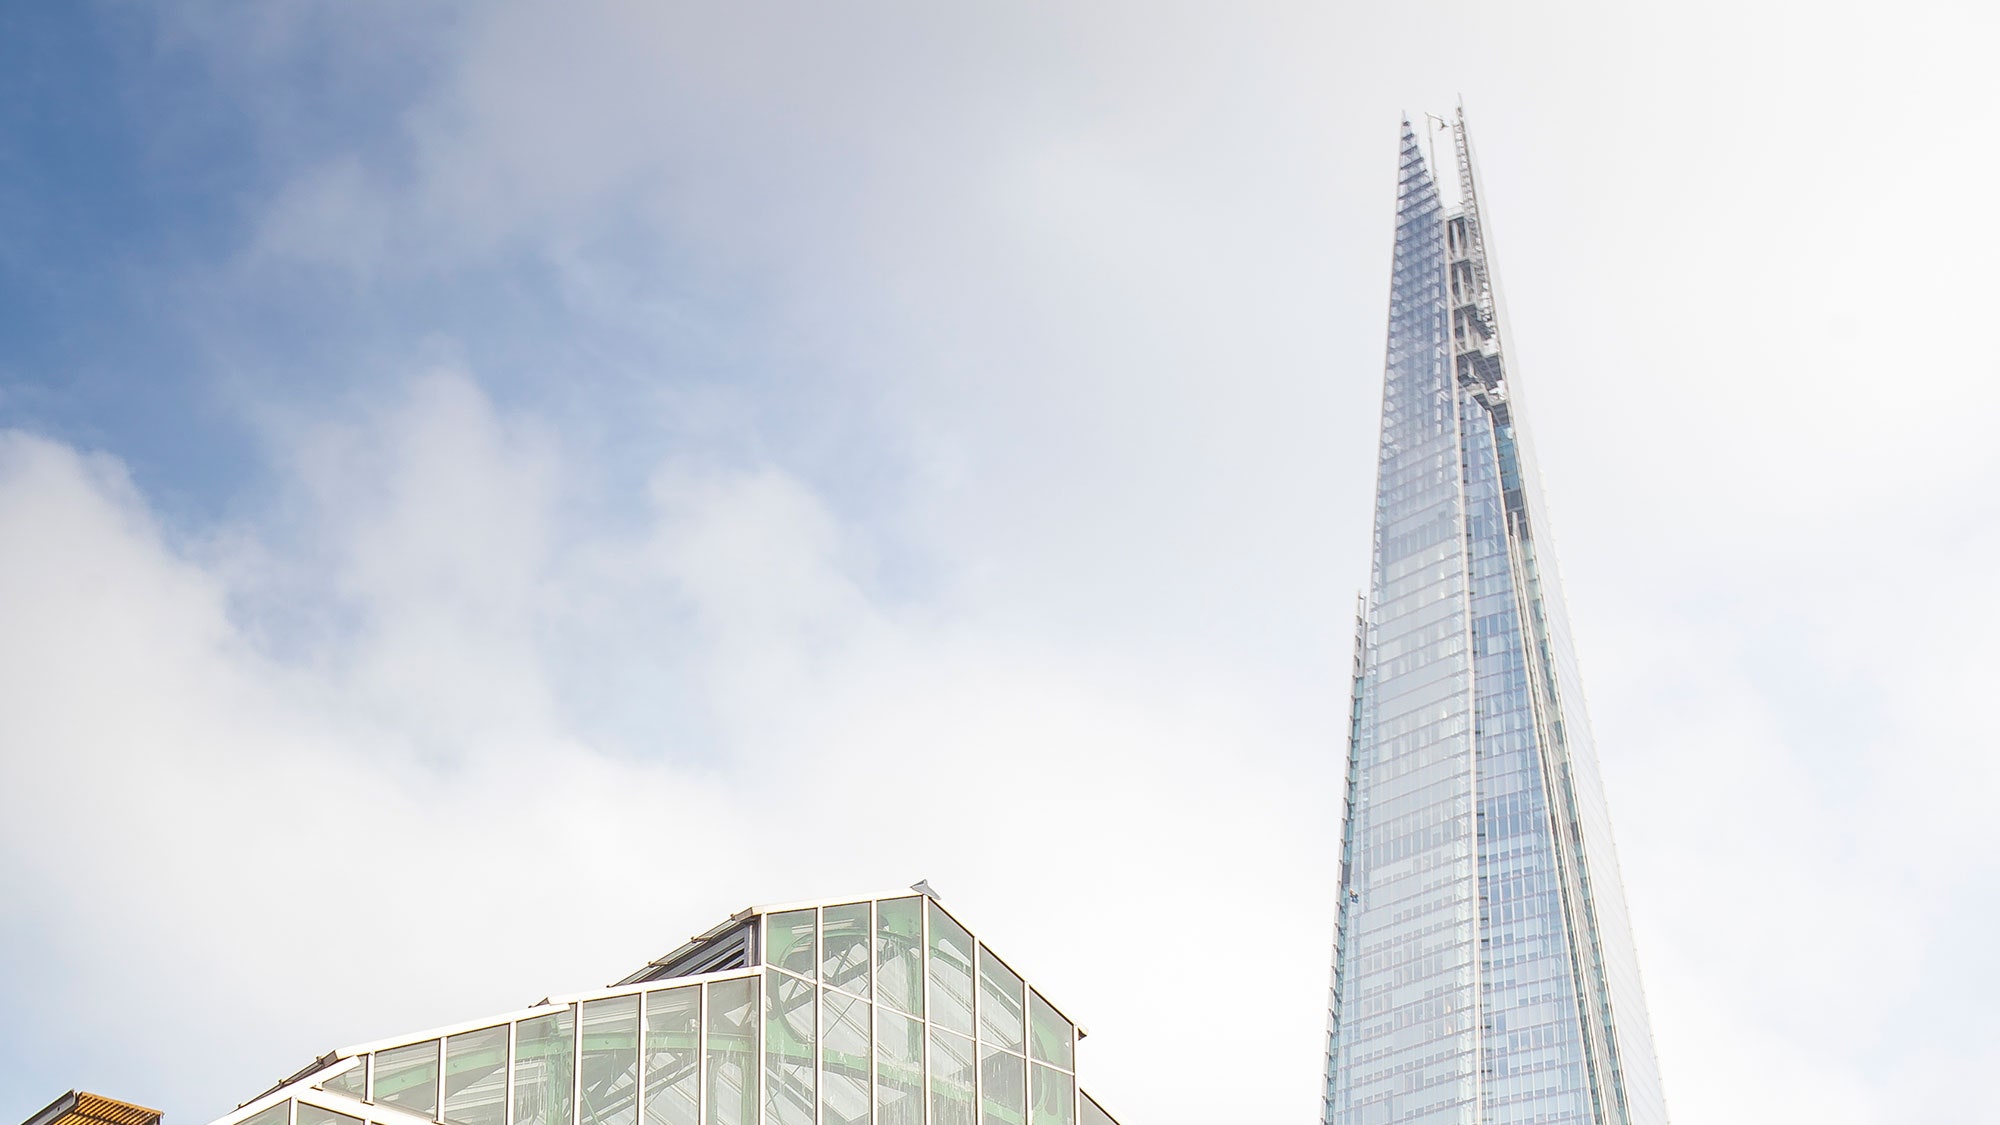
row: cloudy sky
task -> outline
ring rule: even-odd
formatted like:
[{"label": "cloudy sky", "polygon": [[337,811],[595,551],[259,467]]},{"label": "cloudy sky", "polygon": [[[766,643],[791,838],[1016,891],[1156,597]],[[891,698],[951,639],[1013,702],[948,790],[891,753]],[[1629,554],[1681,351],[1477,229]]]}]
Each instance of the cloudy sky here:
[{"label": "cloudy sky", "polygon": [[0,904],[0,1121],[18,1120],[72,1085],[150,1104],[199,1125],[325,1050],[608,982],[742,905],[932,883],[1089,1030],[1084,1083],[1130,1122],[1306,1122],[1316,1110],[1351,607],[1365,572],[1398,118],[1467,103],[1613,808],[1672,1111],[1681,1122],[1973,1120],[1991,1113],[2000,760],[1990,716],[2000,669],[2000,381],[1993,354],[1994,17],[1986,4],[1583,4],[735,4],[189,0],[8,6],[0,15]]}]

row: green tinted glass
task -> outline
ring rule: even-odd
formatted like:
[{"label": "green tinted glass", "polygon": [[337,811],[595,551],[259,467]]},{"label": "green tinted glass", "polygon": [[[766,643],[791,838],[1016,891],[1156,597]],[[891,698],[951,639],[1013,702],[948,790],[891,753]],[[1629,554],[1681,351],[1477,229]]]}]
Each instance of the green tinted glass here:
[{"label": "green tinted glass", "polygon": [[924,1125],[923,1066],[924,1026],[921,1022],[877,1007],[877,1068],[876,1091],[877,1125]]},{"label": "green tinted glass", "polygon": [[982,1125],[1021,1125],[1026,1119],[1026,1080],[1024,1059],[983,1044],[980,1049]]},{"label": "green tinted glass", "polygon": [[588,1002],[582,1006],[579,1125],[636,1125],[639,1054],[639,996],[633,995]]},{"label": "green tinted glass", "polygon": [[929,955],[927,959],[930,987],[930,1018],[934,1025],[969,1036],[973,1034],[973,988],[972,979],[973,943],[969,933],[932,901],[926,900],[929,910]]},{"label": "green tinted glass", "polygon": [[929,1059],[930,1125],[975,1125],[974,1042],[965,1037],[942,1031],[933,1031],[930,1040],[931,1047]]},{"label": "green tinted glass", "polygon": [[863,902],[825,908],[822,913],[821,982],[864,997],[869,996],[870,904]]},{"label": "green tinted glass", "polygon": [[436,1117],[438,1107],[439,1043],[436,1039],[375,1053],[374,1101],[432,1118]]},{"label": "green tinted glass", "polygon": [[920,1016],[924,1013],[922,975],[923,953],[922,928],[922,899],[912,897],[879,901],[876,905],[876,990],[879,999],[909,1014]]},{"label": "green tinted glass", "polygon": [[570,1125],[574,1071],[574,1043],[575,1019],[573,1010],[566,1007],[548,1015],[521,1020],[516,1024],[516,1048],[513,1063],[513,1125]]},{"label": "green tinted glass", "polygon": [[1017,1053],[1025,1052],[1023,1000],[1023,981],[982,945],[979,950],[980,999],[979,1016],[979,1036],[981,1040]]},{"label": "green tinted glass", "polygon": [[1074,1071],[1074,1027],[1038,994],[1030,991],[1030,1013],[1032,1058]]},{"label": "green tinted glass", "polygon": [[782,972],[767,969],[765,981],[764,1057],[765,1105],[764,1125],[814,1125],[815,1099],[816,990],[813,986]]},{"label": "green tinted glass", "polygon": [[448,1037],[445,1041],[443,1118],[453,1125],[506,1125],[506,1089],[509,1027],[502,1025]]},{"label": "green tinted glass", "polygon": [[1031,1114],[1030,1125],[1073,1125],[1075,1118],[1075,1100],[1074,1079],[1064,1072],[1039,1064],[1031,1066]]},{"label": "green tinted glass", "polygon": [[700,994],[700,986],[692,985],[650,992],[646,997],[644,1052],[645,1089],[644,1110],[646,1125],[697,1125]]},{"label": "green tinted glass", "polygon": [[857,998],[829,990],[821,990],[821,1018],[820,1071],[821,1125],[864,1125],[869,1121],[871,1060],[870,1005]]},{"label": "green tinted glass", "polygon": [[768,966],[777,966],[809,978],[814,977],[817,961],[815,934],[816,926],[816,911],[800,910],[766,916],[766,942],[764,963]]},{"label": "green tinted glass", "polygon": [[757,981],[753,977],[716,982],[706,987],[707,1125],[753,1125],[757,1120]]}]

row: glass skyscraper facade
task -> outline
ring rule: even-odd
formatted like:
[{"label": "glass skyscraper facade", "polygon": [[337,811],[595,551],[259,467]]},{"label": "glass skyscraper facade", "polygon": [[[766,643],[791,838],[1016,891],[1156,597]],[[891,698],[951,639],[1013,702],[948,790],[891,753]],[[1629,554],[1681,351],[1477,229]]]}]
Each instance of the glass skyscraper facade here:
[{"label": "glass skyscraper facade", "polygon": [[1080,1028],[918,884],[915,893],[747,909],[608,988],[543,1000],[532,1007],[334,1050],[211,1125],[1117,1125],[1076,1081]]},{"label": "glass skyscraper facade", "polygon": [[1463,113],[1448,127],[1460,191],[1454,206],[1443,199],[1416,131],[1403,123],[1370,587],[1358,620],[1323,1113],[1326,1125],[1664,1125],[1667,1119],[1610,828],[1530,452],[1513,391]]}]

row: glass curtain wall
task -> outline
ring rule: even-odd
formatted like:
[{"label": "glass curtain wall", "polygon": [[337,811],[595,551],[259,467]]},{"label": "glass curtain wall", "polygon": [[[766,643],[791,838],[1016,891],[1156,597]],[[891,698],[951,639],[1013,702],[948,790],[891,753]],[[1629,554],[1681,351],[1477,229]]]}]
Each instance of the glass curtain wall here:
[{"label": "glass curtain wall", "polygon": [[1358,630],[1323,1118],[1331,1125],[1665,1125],[1665,1115],[1603,796],[1552,562],[1536,534],[1547,525],[1504,355],[1488,245],[1463,118],[1450,127],[1459,176],[1460,206],[1444,210],[1416,131],[1403,124],[1371,580]]}]

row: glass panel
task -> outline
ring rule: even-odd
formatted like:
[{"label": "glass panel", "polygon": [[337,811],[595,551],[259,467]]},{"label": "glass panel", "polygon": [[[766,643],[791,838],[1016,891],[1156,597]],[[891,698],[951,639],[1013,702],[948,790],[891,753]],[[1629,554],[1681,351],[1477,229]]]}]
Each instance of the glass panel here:
[{"label": "glass panel", "polygon": [[876,1087],[877,1125],[924,1125],[922,1093],[923,1023],[877,1007],[877,1074]]},{"label": "glass panel", "polygon": [[365,1125],[360,1118],[324,1109],[302,1101],[297,1103],[296,1125]]},{"label": "glass panel", "polygon": [[1030,1008],[1032,1058],[1074,1071],[1074,1027],[1037,993],[1030,991]]},{"label": "glass panel", "polygon": [[[870,1005],[856,998],[822,989],[820,1068],[821,1125],[866,1125],[870,1117],[870,1042],[869,1025]],[[862,931],[865,960],[866,930]]]},{"label": "glass panel", "polygon": [[757,1015],[758,981],[754,978],[741,978],[713,983],[707,987],[706,1044],[707,1074],[706,1107],[708,1125],[754,1125],[757,1120]]},{"label": "glass panel", "polygon": [[809,909],[766,916],[766,939],[764,963],[768,966],[776,966],[809,978],[814,975],[817,959],[815,935],[816,912]]},{"label": "glass panel", "polygon": [[239,1125],[287,1125],[290,1120],[292,1101],[286,1100],[259,1112]]},{"label": "glass panel", "polygon": [[822,917],[821,981],[864,997],[869,995],[869,959],[870,905],[864,902],[824,908]]},{"label": "glass panel", "polygon": [[1025,1061],[1019,1057],[985,1045],[980,1048],[982,1125],[1022,1125],[1026,1118]]},{"label": "glass panel", "polygon": [[647,993],[645,1033],[645,1089],[644,1108],[646,1125],[697,1125],[700,986],[686,986]]},{"label": "glass panel", "polygon": [[929,973],[930,981],[930,1018],[935,1025],[967,1035],[973,1034],[972,941],[970,934],[933,902],[928,900],[930,925]]},{"label": "glass panel", "polygon": [[444,1078],[444,1119],[454,1125],[506,1125],[506,1075],[509,1027],[501,1026],[449,1036],[445,1041]]},{"label": "glass panel", "polygon": [[353,1067],[339,1075],[318,1083],[321,1089],[350,1096],[360,1100],[366,1100],[366,1084],[367,1056],[362,1056]]},{"label": "glass panel", "polygon": [[547,1015],[521,1020],[516,1024],[516,1044],[513,1062],[514,1102],[513,1125],[570,1125],[572,1104],[575,1017],[573,1009],[567,1007]]},{"label": "glass panel", "polygon": [[973,1050],[973,1040],[944,1031],[932,1031],[929,1066],[931,1115],[929,1125],[975,1125]]},{"label": "glass panel", "polygon": [[980,987],[979,1038],[1019,1054],[1024,1051],[1023,981],[981,945],[979,952]]},{"label": "glass panel", "polygon": [[879,999],[909,1014],[921,1016],[923,1012],[922,974],[922,900],[912,897],[879,901],[876,905],[876,985]]},{"label": "glass panel", "polygon": [[579,1125],[637,1125],[639,996],[633,995],[586,1002],[582,1007],[580,1074],[581,1095]]},{"label": "glass panel", "polygon": [[436,1039],[417,1044],[375,1052],[374,1101],[410,1111],[425,1117],[435,1117],[438,1108],[439,1043]]},{"label": "glass panel", "polygon": [[814,1125],[815,1090],[816,990],[812,985],[777,970],[766,970],[766,1008],[764,1032],[765,1098],[764,1125]]},{"label": "glass panel", "polygon": [[1086,1093],[1079,1093],[1080,1125],[1119,1125],[1116,1121]]},{"label": "glass panel", "polygon": [[1036,1063],[1032,1068],[1032,1102],[1031,1125],[1073,1125],[1075,1118],[1075,1100],[1074,1079],[1068,1074]]}]

